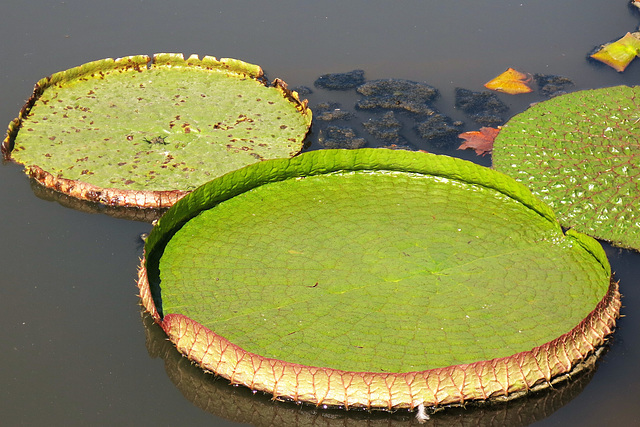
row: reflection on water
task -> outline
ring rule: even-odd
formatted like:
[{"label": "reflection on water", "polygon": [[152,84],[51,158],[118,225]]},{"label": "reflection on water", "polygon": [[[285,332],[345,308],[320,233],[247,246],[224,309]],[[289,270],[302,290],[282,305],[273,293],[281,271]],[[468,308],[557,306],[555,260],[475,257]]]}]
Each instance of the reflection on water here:
[{"label": "reflection on water", "polygon": [[[329,1],[321,2],[278,0],[265,7],[249,2],[116,0],[103,2],[33,0],[3,4],[4,21],[0,28],[2,63],[0,70],[0,124],[13,120],[40,77],[97,59],[158,52],[176,52],[239,58],[263,66],[269,78],[280,77],[292,86],[309,86],[311,106],[333,102],[354,115],[338,125],[351,128],[372,147],[386,144],[369,134],[363,123],[384,120],[399,129],[397,145],[461,157],[489,165],[490,156],[478,157],[471,151],[457,151],[454,146],[439,147],[415,133],[416,117],[398,110],[393,117],[354,108],[361,95],[352,90],[338,91],[314,87],[313,83],[320,75],[362,69],[367,80],[395,78],[428,83],[441,93],[432,106],[453,121],[465,121],[464,132],[479,127],[456,107],[456,87],[481,92],[483,83],[509,67],[534,73],[566,76],[576,84],[571,90],[639,83],[640,62],[633,62],[623,74],[584,60],[591,47],[618,38],[637,27],[639,15],[630,12],[624,1],[568,0],[446,2],[433,0],[392,3],[380,0]],[[35,196],[19,166],[4,163],[0,168],[0,316],[3,350],[0,354],[0,414],[5,425],[233,425],[251,420],[251,411],[265,413],[261,423],[322,425],[335,417],[345,425],[361,421],[358,414],[318,413],[260,399],[239,388],[224,387],[222,419],[189,402],[167,377],[163,361],[148,358],[135,288],[139,234],[150,230],[148,224],[70,209]],[[637,398],[640,394],[640,315],[640,254],[607,248],[623,296],[624,314],[609,350],[591,380],[576,397],[556,400],[542,396],[532,411],[488,409],[482,419],[463,409],[432,417],[467,426],[490,420],[496,424],[577,425],[637,425],[640,421]],[[503,119],[519,112],[543,96],[536,94],[497,97],[508,106]],[[313,127],[309,149],[320,149],[318,135],[330,122]],[[290,416],[272,413],[274,408],[294,409],[297,418],[275,418]],[[257,406],[253,410],[231,402],[237,395]],[[401,417],[375,418],[371,422],[403,422]],[[196,369],[189,374],[176,370],[182,377],[203,375]]]},{"label": "reflection on water", "polygon": [[[234,421],[260,426],[295,426],[304,425],[341,426],[396,426],[419,425],[413,412],[404,410],[391,413],[379,411],[374,412],[332,409],[321,409],[311,406],[276,401],[261,393],[252,393],[248,388],[231,386],[227,381],[204,372],[176,350],[172,343],[167,340],[164,331],[144,312],[142,318],[146,334],[146,345],[151,358],[162,357],[168,377],[187,399],[200,408],[217,416]],[[446,408],[431,415],[427,425],[438,426],[458,426],[463,418],[464,425],[485,426],[524,426],[547,417],[578,395],[590,381],[596,371],[596,356],[587,362],[587,367],[572,376],[570,380],[555,384],[553,388],[533,394],[527,397],[506,402],[482,406],[469,405],[465,408]]]},{"label": "reflection on water", "polygon": [[44,186],[33,178],[29,178],[31,188],[36,196],[44,200],[56,202],[65,207],[83,212],[94,214],[103,214],[111,216],[115,218],[120,218],[129,220],[146,222],[150,223],[160,218],[169,208],[159,209],[143,209],[132,207],[115,207],[89,201],[77,199]]}]

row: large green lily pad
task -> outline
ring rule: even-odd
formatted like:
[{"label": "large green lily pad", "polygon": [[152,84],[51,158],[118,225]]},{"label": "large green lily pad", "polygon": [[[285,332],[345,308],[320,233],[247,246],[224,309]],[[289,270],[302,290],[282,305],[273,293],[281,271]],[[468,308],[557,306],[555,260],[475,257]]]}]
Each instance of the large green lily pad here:
[{"label": "large green lily pad", "polygon": [[199,58],[194,55],[186,59],[180,54],[156,54],[152,62],[146,55],[96,61],[50,76],[38,82],[33,95],[16,120],[11,123],[3,148],[4,156],[27,166],[26,171],[46,186],[79,198],[115,205],[168,206],[187,192],[212,179],[248,164],[267,159],[293,156],[300,151],[311,121],[311,114],[306,105],[277,78],[272,86],[266,85],[261,67],[232,59]]},{"label": "large green lily pad", "polygon": [[392,408],[448,404],[516,395],[546,385],[570,371],[601,344],[615,323],[620,303],[616,283],[610,283],[610,269],[602,247],[593,239],[572,231],[564,234],[552,211],[521,185],[505,175],[462,160],[422,153],[377,149],[326,150],[255,164],[207,183],[176,204],[164,215],[148,237],[139,282],[143,303],[182,353],[209,370],[240,384],[281,397],[316,404]]},{"label": "large green lily pad", "polygon": [[562,224],[597,238],[610,241],[617,245],[640,250],[640,87],[617,86],[571,93],[537,104],[512,118],[501,130],[493,145],[493,167],[523,183],[536,195],[552,207]]}]

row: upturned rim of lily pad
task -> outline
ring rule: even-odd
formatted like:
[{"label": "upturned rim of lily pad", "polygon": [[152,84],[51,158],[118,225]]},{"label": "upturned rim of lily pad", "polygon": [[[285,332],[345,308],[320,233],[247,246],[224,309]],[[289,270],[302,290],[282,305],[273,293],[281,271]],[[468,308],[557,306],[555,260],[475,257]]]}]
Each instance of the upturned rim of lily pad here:
[{"label": "upturned rim of lily pad", "polygon": [[[205,56],[201,58],[195,53],[185,59],[182,53],[156,53],[152,57],[145,55],[129,56],[115,59],[110,58],[94,61],[44,77],[35,84],[33,93],[21,109],[18,116],[9,123],[6,135],[1,145],[2,154],[5,161],[12,161],[24,165],[26,174],[44,187],[80,200],[115,207],[154,209],[168,208],[191,191],[180,189],[152,190],[133,190],[124,188],[99,186],[79,179],[68,179],[50,172],[35,164],[23,164],[12,156],[15,145],[15,140],[26,118],[36,103],[47,89],[63,83],[92,78],[108,71],[132,71],[143,72],[147,70],[178,67],[220,71],[246,79],[252,79],[267,87],[273,87],[306,118],[307,126],[305,135],[311,125],[311,111],[308,107],[308,101],[300,99],[297,92],[290,90],[284,81],[276,77],[270,86],[260,66],[231,58],[216,58],[212,56]],[[304,145],[301,139],[299,149],[293,155],[298,154]]]},{"label": "upturned rim of lily pad", "polygon": [[[392,418],[387,418],[385,412],[362,417],[361,411],[346,411],[334,408],[327,408],[320,412],[315,407],[307,405],[301,406],[291,402],[275,402],[266,395],[257,395],[247,390],[240,390],[224,381],[211,381],[211,375],[205,372],[182,355],[167,338],[164,332],[148,313],[142,312],[141,316],[146,338],[147,351],[153,359],[162,359],[169,378],[185,398],[201,409],[214,415],[236,422],[264,425],[263,420],[281,419],[281,425],[300,425],[301,416],[306,420],[321,420],[325,427],[344,427],[346,421],[351,426],[370,426],[371,421],[382,421],[378,416],[385,416],[383,426],[406,426],[413,414],[408,411],[395,411]],[[527,426],[550,415],[564,406],[581,393],[591,380],[597,371],[599,358],[607,352],[608,346],[604,345],[585,360],[583,369],[566,377],[567,381],[554,383],[554,387],[536,393],[526,399],[509,400],[498,404],[469,404],[464,407],[464,416],[469,425],[483,425],[481,420],[492,419],[501,419],[506,426]],[[447,426],[460,416],[460,411],[447,411],[448,407],[442,407],[425,410],[433,422],[444,422]]]},{"label": "upturned rim of lily pad", "polygon": [[[459,159],[430,154],[379,149],[325,150],[306,153],[291,159],[281,159],[248,166],[204,185],[180,201],[165,214],[148,237],[138,273],[138,285],[142,305],[162,328],[180,352],[205,370],[252,389],[272,394],[275,399],[348,409],[376,409],[389,410],[462,405],[471,402],[500,401],[516,398],[547,387],[586,367],[587,358],[597,352],[614,329],[621,305],[618,283],[612,279],[610,268],[603,249],[595,240],[571,230],[564,232],[579,249],[585,251],[602,270],[609,283],[606,293],[589,314],[569,331],[548,342],[510,356],[411,372],[386,372],[352,371],[289,362],[252,353],[183,314],[162,313],[160,298],[150,282],[157,283],[157,263],[171,237],[185,224],[201,212],[238,195],[276,181],[343,172],[372,171],[421,173],[495,190],[559,227],[551,210],[536,198],[522,185],[504,175]],[[241,176],[241,185],[235,180]]]}]

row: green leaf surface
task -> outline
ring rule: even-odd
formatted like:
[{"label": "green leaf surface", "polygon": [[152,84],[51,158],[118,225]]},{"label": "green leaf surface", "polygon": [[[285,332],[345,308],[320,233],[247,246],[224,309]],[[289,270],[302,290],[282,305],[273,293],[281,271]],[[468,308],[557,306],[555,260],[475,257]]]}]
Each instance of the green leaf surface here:
[{"label": "green leaf surface", "polygon": [[222,174],[264,159],[293,156],[300,151],[312,116],[306,109],[302,114],[300,103],[293,100],[280,86],[265,87],[260,67],[237,60],[191,57],[185,60],[181,55],[159,54],[147,69],[148,57],[142,56],[93,62],[52,76],[39,82],[44,87],[27,116],[22,118],[22,126],[17,134],[12,155],[13,159],[28,166],[36,165],[57,177],[85,182],[104,188],[117,188],[129,190],[190,190]]},{"label": "green leaf surface", "polygon": [[493,167],[528,186],[533,192],[553,208],[562,224],[594,237],[610,241],[621,246],[640,249],[640,191],[638,178],[640,174],[640,87],[618,86],[571,93],[537,104],[511,119],[502,129],[494,142]]},{"label": "green leaf surface", "polygon": [[206,184],[177,203],[151,232],[146,247],[148,269],[159,268],[159,295],[163,314],[184,314],[247,351],[266,357],[304,365],[355,371],[384,372],[408,372],[508,356],[537,347],[573,329],[607,293],[610,271],[603,251],[594,240],[576,233],[564,236],[552,213],[522,186],[500,173],[457,159],[427,154],[375,149],[356,150],[328,150],[252,165]]}]

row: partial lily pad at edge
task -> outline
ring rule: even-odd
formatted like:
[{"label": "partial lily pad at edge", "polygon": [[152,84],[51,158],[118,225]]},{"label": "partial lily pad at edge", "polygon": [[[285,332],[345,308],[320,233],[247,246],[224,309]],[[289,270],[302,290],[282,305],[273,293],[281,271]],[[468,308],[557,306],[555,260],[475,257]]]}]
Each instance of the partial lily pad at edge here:
[{"label": "partial lily pad at edge", "polygon": [[501,130],[493,144],[493,168],[511,176],[531,189],[533,193],[553,208],[562,224],[593,237],[609,241],[618,246],[640,250],[640,96],[640,87],[618,86],[570,93],[537,104],[512,118]]},{"label": "partial lily pad at edge", "polygon": [[207,181],[248,164],[272,158],[289,157],[299,153],[311,122],[311,110],[278,78],[269,87],[260,67],[236,59],[191,56],[186,59],[180,54],[156,54],[153,59],[143,55],[91,62],[40,80],[17,118],[10,123],[2,148],[4,157],[25,165],[25,172],[47,187],[81,199],[113,206],[168,207],[185,194]]},{"label": "partial lily pad at edge", "polygon": [[510,398],[544,387],[574,370],[603,343],[612,330],[620,309],[620,296],[602,247],[594,240],[571,230],[564,234],[552,211],[521,185],[505,175],[462,160],[432,154],[379,149],[326,150],[254,164],[211,181],[176,203],[160,220],[147,239],[138,284],[143,304],[180,351],[203,368],[239,384],[273,394],[275,398],[348,408],[411,408]]}]

